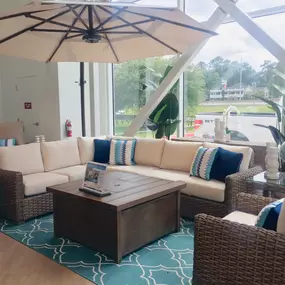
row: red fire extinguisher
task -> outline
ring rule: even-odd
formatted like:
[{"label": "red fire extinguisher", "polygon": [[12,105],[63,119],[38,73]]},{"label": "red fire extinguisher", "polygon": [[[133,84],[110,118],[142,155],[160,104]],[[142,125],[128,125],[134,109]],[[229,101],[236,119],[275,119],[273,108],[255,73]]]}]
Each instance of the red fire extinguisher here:
[{"label": "red fire extinguisher", "polygon": [[72,124],[70,120],[66,120],[65,126],[66,132],[66,136],[68,137],[72,137]]}]

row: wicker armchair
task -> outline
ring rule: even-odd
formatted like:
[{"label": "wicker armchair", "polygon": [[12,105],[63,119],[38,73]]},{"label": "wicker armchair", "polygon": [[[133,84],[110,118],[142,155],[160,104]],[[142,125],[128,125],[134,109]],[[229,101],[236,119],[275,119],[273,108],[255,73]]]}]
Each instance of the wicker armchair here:
[{"label": "wicker armchair", "polygon": [[53,211],[53,202],[51,193],[46,193],[30,197],[24,197],[24,190],[23,177],[22,173],[0,169],[0,217],[5,217],[5,219],[9,219],[18,223],[21,223],[28,219],[42,215]]},{"label": "wicker armchair", "polygon": [[[237,223],[210,216],[203,214],[198,214],[195,219],[195,245],[194,256],[193,285],[276,285],[285,284],[285,236],[276,232]],[[242,193],[237,196],[237,210],[252,214],[257,215],[264,206],[273,201],[273,199],[260,196]]]}]

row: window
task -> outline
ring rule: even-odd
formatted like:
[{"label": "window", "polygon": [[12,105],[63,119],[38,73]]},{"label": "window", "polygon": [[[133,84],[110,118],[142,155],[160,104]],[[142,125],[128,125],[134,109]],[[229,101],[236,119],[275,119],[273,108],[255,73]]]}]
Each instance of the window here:
[{"label": "window", "polygon": [[[260,96],[280,101],[280,94],[277,93],[272,86],[274,80],[274,76],[272,71],[277,62],[275,58],[236,23],[222,25],[217,31],[219,35],[211,39],[195,59],[193,63],[184,74],[184,115],[185,125],[184,136],[187,137],[195,136],[207,138],[212,138],[214,134],[214,122],[215,118],[223,118],[223,113],[231,106],[232,112],[228,121],[228,127],[231,132],[231,140],[260,142],[273,141],[271,134],[267,129],[256,126],[253,124],[276,125],[276,117],[272,110],[265,104],[254,96]],[[267,20],[270,24],[270,16]],[[235,35],[234,39],[231,35]]]},{"label": "window", "polygon": [[[135,116],[139,113],[140,109],[145,105],[148,99],[157,88],[167,68],[173,65],[174,56],[167,56],[163,57],[160,57],[148,59],[142,59],[114,65],[114,94],[115,126],[115,135],[122,135],[124,132],[130,125]],[[156,133],[152,131],[153,127],[152,122],[147,122],[138,130],[136,135],[140,137],[153,137]],[[177,97],[177,87],[174,92]]]}]

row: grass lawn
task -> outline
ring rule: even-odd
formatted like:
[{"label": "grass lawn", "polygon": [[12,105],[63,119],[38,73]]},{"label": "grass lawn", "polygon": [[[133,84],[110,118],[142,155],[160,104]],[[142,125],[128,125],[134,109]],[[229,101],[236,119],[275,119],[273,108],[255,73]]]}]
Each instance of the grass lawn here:
[{"label": "grass lawn", "polygon": [[[267,106],[265,105],[249,105],[251,106],[245,105],[241,105],[237,106],[240,111],[240,112],[261,113],[274,113],[274,111]],[[229,106],[225,105],[212,105],[208,106],[203,105],[196,107],[197,114],[201,113],[212,112],[224,112],[224,110]]]}]

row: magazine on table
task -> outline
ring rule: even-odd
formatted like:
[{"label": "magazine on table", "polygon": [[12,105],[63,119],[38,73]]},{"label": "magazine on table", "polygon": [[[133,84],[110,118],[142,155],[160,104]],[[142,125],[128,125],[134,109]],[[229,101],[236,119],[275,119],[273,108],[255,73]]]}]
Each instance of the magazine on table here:
[{"label": "magazine on table", "polygon": [[86,168],[85,175],[82,188],[88,190],[95,190],[99,192],[106,192],[106,188],[105,190],[100,184],[100,180],[102,184],[102,182],[104,174],[107,170],[107,165],[94,162],[88,162]]}]

